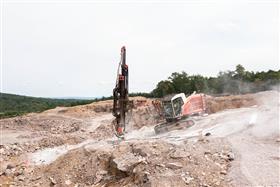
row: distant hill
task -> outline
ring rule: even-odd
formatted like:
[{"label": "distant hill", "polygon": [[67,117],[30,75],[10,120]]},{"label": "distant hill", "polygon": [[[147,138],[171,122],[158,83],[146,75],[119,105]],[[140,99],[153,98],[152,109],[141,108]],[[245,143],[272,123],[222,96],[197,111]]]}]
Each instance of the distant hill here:
[{"label": "distant hill", "polygon": [[12,94],[0,93],[0,118],[3,118],[16,116],[32,112],[42,112],[42,111],[54,108],[58,106],[63,106],[67,107],[72,106],[88,104],[93,102],[97,100],[92,100],[84,99],[86,100],[76,99],[61,99],[43,98],[26,96],[16,95]]},{"label": "distant hill", "polygon": [[94,100],[100,98],[98,97],[52,97],[52,99],[67,99],[82,100]]}]

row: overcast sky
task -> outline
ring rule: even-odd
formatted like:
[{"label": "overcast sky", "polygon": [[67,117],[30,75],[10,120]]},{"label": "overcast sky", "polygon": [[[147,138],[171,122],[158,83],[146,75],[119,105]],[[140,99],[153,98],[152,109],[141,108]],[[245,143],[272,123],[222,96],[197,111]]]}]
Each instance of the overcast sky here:
[{"label": "overcast sky", "polygon": [[244,1],[231,0],[189,1],[185,0],[175,1],[146,1],[141,3],[136,1],[103,2],[99,1],[48,1],[44,0],[30,1],[20,0],[22,1],[4,0],[2,16],[3,26],[2,32],[3,36],[2,46],[3,58],[3,68],[2,72],[3,92],[35,96],[50,97],[83,96],[87,97],[110,96],[115,83],[117,66],[120,58],[120,49],[124,44],[127,49],[127,62],[130,69],[130,92],[149,92],[155,87],[158,81],[165,79],[173,72],[180,71],[185,71],[189,74],[199,74],[207,76],[216,76],[220,70],[233,70],[237,64],[242,64],[249,71],[259,71],[271,69],[279,69],[279,12],[278,1],[264,0]]}]

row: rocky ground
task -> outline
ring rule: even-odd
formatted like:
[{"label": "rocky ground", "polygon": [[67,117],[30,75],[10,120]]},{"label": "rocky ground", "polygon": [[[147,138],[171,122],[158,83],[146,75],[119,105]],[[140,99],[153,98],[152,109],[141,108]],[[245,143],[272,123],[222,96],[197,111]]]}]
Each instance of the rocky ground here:
[{"label": "rocky ground", "polygon": [[207,97],[208,116],[195,117],[196,124],[188,129],[174,131],[158,135],[154,133],[153,126],[163,120],[158,114],[152,104],[152,100],[140,97],[134,98],[134,107],[128,121],[127,133],[124,140],[119,140],[114,137],[111,123],[113,119],[111,113],[112,101],[105,101],[82,106],[54,109],[40,113],[34,113],[18,117],[0,120],[1,134],[0,157],[0,186],[7,186],[280,186],[279,177],[279,166],[280,162],[279,151],[279,93],[274,91],[236,96],[212,97]]}]

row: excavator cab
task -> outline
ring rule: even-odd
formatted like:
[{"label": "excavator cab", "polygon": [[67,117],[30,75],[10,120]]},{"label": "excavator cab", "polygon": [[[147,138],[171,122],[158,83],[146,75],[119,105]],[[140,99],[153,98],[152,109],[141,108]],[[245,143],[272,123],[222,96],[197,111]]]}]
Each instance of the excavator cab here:
[{"label": "excavator cab", "polygon": [[163,110],[166,121],[170,122],[178,119],[182,116],[182,108],[184,104],[185,95],[183,94],[175,94],[177,95],[172,95],[166,96],[163,100],[162,105],[163,103]]},{"label": "excavator cab", "polygon": [[181,97],[177,97],[179,98],[174,98],[176,99],[172,100],[174,111],[175,117],[180,117],[182,114],[182,107],[184,103],[182,98]]},{"label": "excavator cab", "polygon": [[163,102],[163,112],[166,119],[170,118],[174,118],[174,112],[173,108],[172,103],[171,101],[167,101]]}]

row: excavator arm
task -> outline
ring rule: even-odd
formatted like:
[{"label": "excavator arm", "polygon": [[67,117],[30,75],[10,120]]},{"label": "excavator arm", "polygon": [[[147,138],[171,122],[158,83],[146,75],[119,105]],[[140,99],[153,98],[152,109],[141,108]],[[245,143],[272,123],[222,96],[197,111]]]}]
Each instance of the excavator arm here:
[{"label": "excavator arm", "polygon": [[126,50],[124,46],[121,49],[121,58],[118,69],[117,76],[116,84],[114,89],[113,90],[113,110],[112,112],[114,117],[116,118],[113,124],[114,131],[117,137],[123,137],[125,129],[125,123],[126,113],[128,110],[128,67],[126,63]]}]

